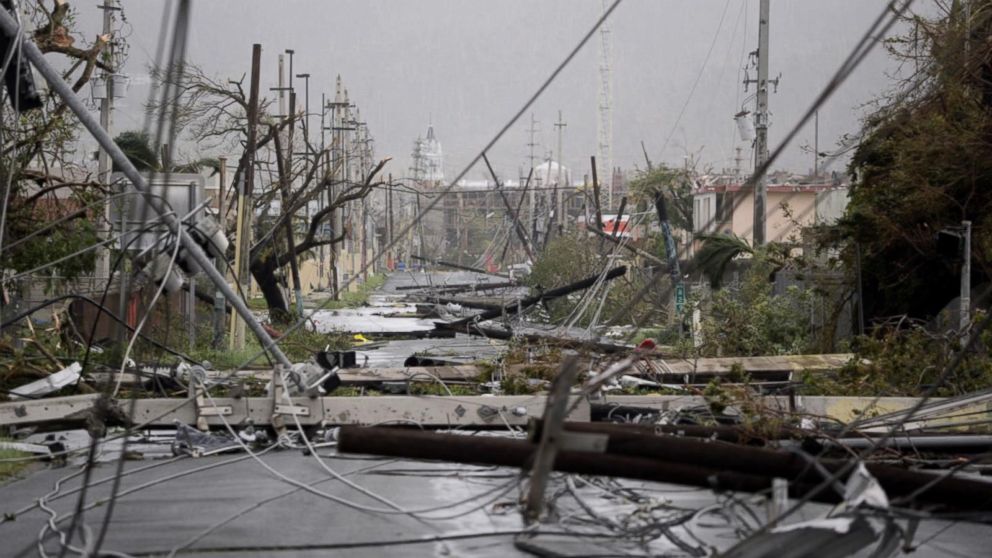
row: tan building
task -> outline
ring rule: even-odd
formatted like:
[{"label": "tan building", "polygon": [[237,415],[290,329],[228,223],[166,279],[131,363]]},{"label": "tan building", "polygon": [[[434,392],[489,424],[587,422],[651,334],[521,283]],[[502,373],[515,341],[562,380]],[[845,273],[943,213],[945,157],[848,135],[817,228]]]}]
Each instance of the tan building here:
[{"label": "tan building", "polygon": [[[831,182],[769,184],[767,188],[766,239],[771,242],[799,242],[802,228],[817,224],[828,224],[837,220],[843,213],[847,204],[847,186]],[[693,194],[693,229],[694,234],[734,234],[753,242],[753,192],[742,183],[737,181],[730,183],[720,183],[701,186]],[[698,249],[698,240],[694,248]]]}]

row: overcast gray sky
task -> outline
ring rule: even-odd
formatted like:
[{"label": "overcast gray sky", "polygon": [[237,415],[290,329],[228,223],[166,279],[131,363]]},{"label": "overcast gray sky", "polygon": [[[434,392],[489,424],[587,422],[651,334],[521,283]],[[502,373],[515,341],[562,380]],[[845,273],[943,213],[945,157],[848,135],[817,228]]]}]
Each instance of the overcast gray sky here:
[{"label": "overcast gray sky", "polygon": [[[311,110],[316,112],[322,91],[333,96],[334,77],[340,73],[376,140],[377,154],[395,157],[389,168],[396,176],[407,173],[413,140],[432,122],[446,153],[445,169],[449,179],[478,152],[522,105],[592,25],[602,10],[601,0],[420,0],[414,1],[216,0],[194,3],[189,58],[217,77],[239,77],[249,70],[252,43],[263,44],[262,91],[277,83],[277,54],[295,48],[294,71],[311,73]],[[743,147],[750,158],[750,146],[739,142],[732,118],[744,100],[741,69],[757,41],[758,0],[624,0],[609,21],[613,48],[613,148],[615,164],[627,168],[643,166],[642,139],[654,160],[680,165],[686,152],[700,153],[701,163],[719,168],[733,166],[734,147]],[[770,63],[772,77],[781,74],[781,85],[771,97],[770,143],[773,148],[804,111],[885,4],[882,0],[772,0]],[[582,176],[597,145],[599,38],[597,34],[532,108],[539,126],[539,153],[556,148],[554,121],[560,108],[565,119],[564,161]],[[142,82],[162,31],[163,1],[122,0],[131,55],[125,69],[136,81],[116,116],[116,130],[141,129],[141,107],[149,92]],[[895,65],[879,47],[820,112],[820,150],[831,148],[842,134],[858,130],[862,104],[888,87]],[[499,173],[512,178],[527,161],[529,115],[512,128],[489,155]],[[775,166],[805,173],[812,165],[812,156],[799,148],[812,142],[813,130],[810,124]],[[100,12],[92,2],[77,3],[79,30],[90,36],[100,30]],[[476,168],[467,176],[481,179],[484,168]],[[677,128],[676,119],[688,97],[688,105]],[[692,97],[688,96],[698,75],[700,80]]]}]

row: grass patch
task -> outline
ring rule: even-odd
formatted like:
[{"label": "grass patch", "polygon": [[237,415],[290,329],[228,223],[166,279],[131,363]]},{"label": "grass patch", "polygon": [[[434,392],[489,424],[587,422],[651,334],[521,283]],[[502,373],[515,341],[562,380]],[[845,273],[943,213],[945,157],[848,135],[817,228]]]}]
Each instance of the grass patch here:
[{"label": "grass patch", "polygon": [[366,304],[370,295],[384,284],[386,279],[385,274],[375,274],[362,284],[359,287],[356,291],[352,291],[341,293],[340,300],[329,300],[321,304],[321,308],[330,310],[357,307]]},{"label": "grass patch", "polygon": [[252,310],[267,310],[268,308],[267,304],[264,297],[254,297],[256,298],[251,298],[246,301],[246,305]]},{"label": "grass patch", "polygon": [[[8,449],[0,449],[0,484],[14,477],[32,462],[26,460],[13,462],[1,461],[5,459],[28,457],[27,453],[17,451]],[[1,437],[0,441],[11,441]]]},{"label": "grass patch", "polygon": [[[333,333],[321,333],[300,328],[285,336],[278,339],[278,345],[292,362],[302,362],[307,360],[316,352],[322,350],[329,345],[332,350],[346,350],[352,346],[348,335]],[[261,352],[261,346],[256,338],[249,331],[246,336],[245,347],[239,350],[215,349],[203,345],[190,352],[190,356],[199,360],[208,360],[215,369],[225,370],[244,365],[247,360]],[[251,366],[269,366],[265,356],[261,356],[253,362]]]}]

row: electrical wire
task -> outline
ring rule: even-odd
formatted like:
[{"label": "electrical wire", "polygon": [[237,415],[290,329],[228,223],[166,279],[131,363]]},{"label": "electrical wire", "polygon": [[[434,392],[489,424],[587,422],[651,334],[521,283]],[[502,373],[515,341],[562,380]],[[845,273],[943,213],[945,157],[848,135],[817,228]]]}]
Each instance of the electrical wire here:
[{"label": "electrical wire", "polygon": [[709,61],[711,55],[715,47],[730,5],[730,0],[727,0],[722,11],[716,30],[713,36],[702,65],[701,65],[687,97],[686,98],[671,129],[664,142],[661,151],[663,155],[670,141],[677,129],[685,112],[691,101],[694,95]]},{"label": "electrical wire", "polygon": [[[390,508],[375,508],[363,505],[313,488],[302,482],[288,476],[272,467],[259,458],[237,435],[229,423],[222,415],[218,415],[224,426],[240,445],[244,451],[264,468],[282,481],[302,489],[310,493],[324,498],[353,509],[374,513],[392,515],[398,514],[407,515],[420,515],[453,507],[488,496],[497,491],[507,487],[502,485],[490,490],[458,502],[414,510],[407,509],[397,510]],[[204,391],[204,395],[210,400],[212,405],[216,405],[209,391]],[[424,519],[447,519],[449,518],[426,517]],[[509,489],[513,487],[511,482]]]}]

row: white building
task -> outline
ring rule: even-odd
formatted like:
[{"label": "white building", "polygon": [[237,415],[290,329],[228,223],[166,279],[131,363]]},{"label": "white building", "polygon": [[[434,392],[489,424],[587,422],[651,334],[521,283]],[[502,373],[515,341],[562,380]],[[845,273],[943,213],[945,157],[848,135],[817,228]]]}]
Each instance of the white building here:
[{"label": "white building", "polygon": [[426,181],[439,182],[444,182],[444,175],[443,152],[441,143],[436,137],[432,125],[429,125],[426,137],[423,141],[421,152],[424,162],[424,178]]}]

